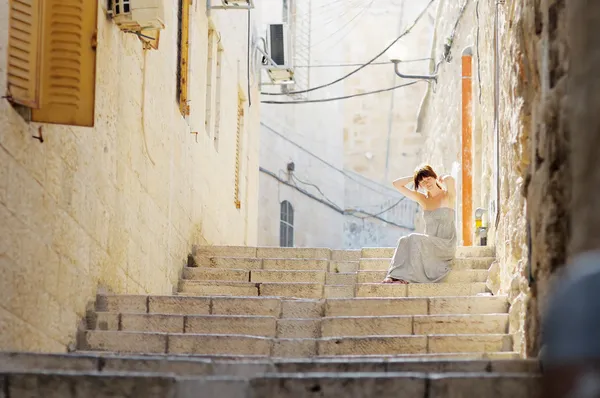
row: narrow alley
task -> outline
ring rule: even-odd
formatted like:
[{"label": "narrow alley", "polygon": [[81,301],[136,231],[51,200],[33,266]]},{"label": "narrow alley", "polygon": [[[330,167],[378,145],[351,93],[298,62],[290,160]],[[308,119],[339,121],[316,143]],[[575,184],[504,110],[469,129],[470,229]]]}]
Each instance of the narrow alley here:
[{"label": "narrow alley", "polygon": [[130,398],[387,397],[600,398],[600,210],[593,196],[600,180],[600,164],[595,152],[600,139],[600,3],[579,0],[0,0],[0,355],[0,398]]}]

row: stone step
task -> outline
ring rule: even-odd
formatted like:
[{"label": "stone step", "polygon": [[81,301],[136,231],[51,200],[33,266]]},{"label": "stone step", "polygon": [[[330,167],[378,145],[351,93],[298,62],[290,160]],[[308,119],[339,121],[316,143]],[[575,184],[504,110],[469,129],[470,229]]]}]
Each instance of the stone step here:
[{"label": "stone step", "polygon": [[[528,359],[506,359],[515,354],[508,352],[480,354],[424,354],[405,358],[381,356],[377,357],[346,357],[291,359],[257,359],[253,357],[240,357],[228,360],[211,357],[202,357],[154,355],[120,355],[104,353],[87,353],[77,352],[69,354],[57,354],[9,352],[0,352],[0,372],[35,370],[89,371],[108,372],[134,372],[173,373],[178,375],[197,376],[217,375],[222,376],[243,376],[250,377],[270,372],[295,373],[326,372],[481,372],[508,373],[540,373],[538,360]],[[500,360],[481,359],[483,355],[500,356]],[[447,359],[448,355],[460,356],[460,359]]]},{"label": "stone step", "polygon": [[[180,295],[206,296],[254,296],[300,298],[314,299],[327,298],[325,286],[321,283],[284,283],[273,283],[269,282],[261,283],[216,281],[181,280],[179,284]],[[476,282],[474,283],[447,283],[413,284],[408,285],[375,283],[369,284],[356,284],[354,297],[424,297],[447,296],[472,296],[489,292],[484,282]],[[351,294],[352,286],[346,288],[346,293]]]},{"label": "stone step", "polygon": [[[445,279],[440,282],[443,283],[463,283],[486,282],[488,274],[488,270],[452,270]],[[379,283],[386,277],[387,271],[359,271],[357,274],[357,283]]]},{"label": "stone step", "polygon": [[191,377],[179,377],[172,374],[96,372],[71,372],[54,370],[30,372],[3,372],[0,376],[4,396],[11,397],[75,398],[79,397],[114,398],[130,398],[134,397],[157,398],[171,397],[184,398],[221,396],[226,397],[300,397],[317,396],[325,398],[344,396],[361,397],[372,396],[375,392],[379,398],[389,398],[401,396],[439,398],[492,396],[496,398],[541,398],[541,379],[539,375],[476,372],[436,373],[393,372],[322,373],[267,373],[246,378],[234,376],[214,377],[201,376]]},{"label": "stone step", "polygon": [[[241,282],[263,283],[268,282],[283,283],[287,282],[296,283],[325,283],[331,285],[353,285],[357,283],[379,283],[386,277],[386,271],[362,271],[351,273],[340,273],[310,270],[249,270],[221,268],[196,268],[184,267],[182,277],[187,280]],[[441,283],[455,283],[486,282],[488,270],[453,270]]]},{"label": "stone step", "polygon": [[[492,247],[486,246],[488,247],[474,246],[468,247],[458,246],[455,254],[457,258],[486,257],[495,257],[495,249]],[[361,258],[391,258],[395,250],[395,247],[382,247],[380,248],[363,248],[361,252]]]},{"label": "stone step", "polygon": [[270,316],[236,315],[182,315],[115,313],[101,312],[96,314],[93,321],[88,321],[88,330],[142,332],[209,334],[240,334],[252,336],[287,338],[348,337],[356,336],[452,334],[502,334],[508,332],[508,314],[470,315],[369,316],[280,319]]},{"label": "stone step", "polygon": [[96,308],[97,312],[116,313],[139,313],[193,315],[245,315],[268,316],[286,319],[331,317],[340,316],[377,316],[487,314],[503,314],[508,312],[508,304],[506,296],[435,297],[425,298],[384,298],[298,299],[286,299],[270,297],[228,297],[224,296],[202,297],[126,295],[97,295]]},{"label": "stone step", "polygon": [[516,398],[541,398],[541,378],[536,375],[521,375],[474,373],[427,374],[403,373],[389,373],[357,373],[334,375],[320,374],[292,375],[278,374],[252,379],[250,383],[253,393],[262,397],[306,397],[310,396],[331,397],[349,396],[354,397],[367,397],[376,396],[380,398],[413,397],[444,398],[475,397]]},{"label": "stone step", "polygon": [[250,275],[251,271],[242,269],[216,268],[205,268],[183,267],[182,279],[205,281],[221,281],[244,282],[251,282],[251,278]]},{"label": "stone step", "polygon": [[179,289],[180,293],[197,296],[258,296],[259,292],[257,284],[248,282],[236,282],[214,281],[202,281],[180,280],[179,285]]},{"label": "stone step", "polygon": [[[323,259],[330,260],[332,256],[332,250],[327,248],[292,248],[270,247],[249,247],[227,246],[205,246],[198,248],[195,252],[196,258],[209,257],[241,257],[265,259]],[[336,253],[338,258],[343,255],[340,253]]]},{"label": "stone step", "polygon": [[164,353],[180,355],[262,355],[274,357],[302,357],[349,355],[383,355],[406,354],[444,353],[499,352],[512,352],[512,336],[504,334],[470,335],[401,335],[346,337],[330,337],[295,339],[272,338],[232,334],[227,335],[106,331],[95,330],[86,332],[81,344],[80,350],[105,351],[123,353]]},{"label": "stone step", "polygon": [[[450,265],[450,269],[454,271],[465,270],[485,270],[487,271],[495,259],[486,257],[482,257],[480,258],[456,258],[451,261]],[[365,259],[361,259],[359,263],[359,271],[388,271],[390,264],[390,258],[367,258]]]},{"label": "stone step", "polygon": [[374,283],[370,284],[366,283],[356,285],[356,297],[425,297],[448,296],[472,296],[487,292],[488,290],[485,283],[476,282],[478,283],[442,283],[404,284],[390,284]]}]

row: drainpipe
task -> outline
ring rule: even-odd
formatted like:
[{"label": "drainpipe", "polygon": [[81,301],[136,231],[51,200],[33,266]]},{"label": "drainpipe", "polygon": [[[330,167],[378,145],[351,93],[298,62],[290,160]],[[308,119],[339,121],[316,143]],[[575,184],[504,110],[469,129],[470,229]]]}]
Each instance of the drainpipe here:
[{"label": "drainpipe", "polygon": [[473,224],[472,220],[473,210],[473,134],[472,111],[472,62],[473,54],[472,49],[469,47],[463,51],[462,58],[462,171],[462,212],[463,246],[472,246],[473,242]]}]

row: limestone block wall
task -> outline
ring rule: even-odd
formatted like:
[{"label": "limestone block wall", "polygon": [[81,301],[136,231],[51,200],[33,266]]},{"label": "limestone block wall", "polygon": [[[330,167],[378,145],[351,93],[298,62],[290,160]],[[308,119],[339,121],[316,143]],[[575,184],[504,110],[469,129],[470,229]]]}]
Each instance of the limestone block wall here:
[{"label": "limestone block wall", "polygon": [[[190,99],[191,115],[187,120],[182,117],[176,102],[177,32],[177,0],[166,0],[166,30],[162,32],[159,50],[144,54],[137,36],[123,34],[105,15],[105,2],[99,1],[95,128],[77,128],[59,125],[28,124],[5,99],[0,100],[0,350],[64,351],[74,341],[76,330],[98,288],[119,293],[170,293],[176,284],[179,274],[193,243],[256,245],[258,186],[258,91],[255,78],[251,78],[252,89],[249,93],[245,67],[247,60],[246,13],[213,13],[213,23],[220,33],[223,52],[220,143],[217,149],[204,129],[207,32],[208,22],[204,2],[195,2],[191,8]],[[235,208],[233,183],[235,169],[238,86],[253,105],[245,105],[246,115],[241,157],[241,209]],[[0,93],[6,93],[7,31],[8,0],[0,0]],[[142,110],[144,78],[146,89],[144,114]],[[43,132],[43,144],[31,137]]]},{"label": "limestone block wall", "polygon": [[[512,306],[510,331],[515,337],[515,349],[526,355],[525,320],[532,293],[529,287],[529,253],[527,237],[527,207],[531,208],[532,202],[526,205],[525,196],[532,156],[531,142],[536,119],[535,112],[540,90],[538,40],[539,21],[534,2],[507,1],[498,3],[479,1],[455,2],[445,1],[440,4],[433,54],[438,60],[463,4],[467,4],[453,39],[452,61],[442,64],[437,92],[428,91],[420,117],[420,129],[427,137],[424,160],[430,161],[435,168],[448,169],[453,161],[461,159],[461,68],[460,59],[462,50],[471,46],[474,55],[473,70],[474,93],[473,122],[474,162],[473,175],[474,181],[473,208],[482,207],[488,210],[490,232],[488,242],[496,247],[497,261],[491,268],[488,284],[494,293],[508,294]],[[498,10],[499,52],[498,110],[499,115],[499,188],[494,168],[495,146],[494,123],[495,80],[494,67],[496,6]],[[534,202],[534,214],[544,211]],[[496,208],[498,212],[497,221],[494,216]],[[498,187],[499,193],[497,202],[496,194]]]}]

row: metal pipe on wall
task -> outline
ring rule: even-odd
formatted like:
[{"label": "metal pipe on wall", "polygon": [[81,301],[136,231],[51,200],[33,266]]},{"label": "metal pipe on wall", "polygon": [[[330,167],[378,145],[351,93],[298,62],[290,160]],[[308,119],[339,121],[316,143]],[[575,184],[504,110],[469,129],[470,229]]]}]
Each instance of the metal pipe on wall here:
[{"label": "metal pipe on wall", "polygon": [[461,170],[462,174],[462,219],[463,241],[463,246],[472,246],[473,242],[473,156],[473,133],[472,100],[473,87],[472,78],[472,68],[473,56],[472,49],[469,47],[463,51],[462,60],[462,166]]}]

